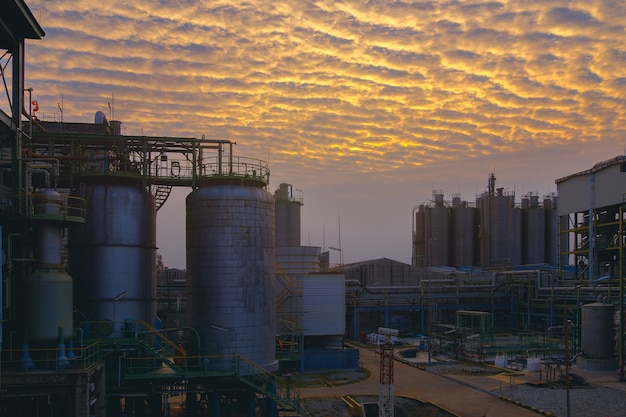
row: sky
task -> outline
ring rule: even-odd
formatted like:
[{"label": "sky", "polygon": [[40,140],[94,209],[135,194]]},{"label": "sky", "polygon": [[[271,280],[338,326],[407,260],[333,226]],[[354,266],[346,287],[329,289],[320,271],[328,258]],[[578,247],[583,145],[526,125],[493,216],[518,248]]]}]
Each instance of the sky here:
[{"label": "sky", "polygon": [[[495,173],[496,185],[516,194],[516,201],[529,192],[543,197],[557,191],[554,180],[592,167],[596,163],[626,152],[626,2],[607,0],[423,1],[361,0],[136,1],[112,0],[96,5],[90,0],[25,0],[47,36],[26,42],[26,87],[32,88],[42,120],[59,120],[61,103],[65,122],[92,122],[98,109],[123,122],[123,134],[136,135],[234,139],[236,155],[268,160],[271,173],[269,190],[272,194],[281,182],[290,183],[302,201],[302,245],[341,248],[344,263],[384,258],[411,263],[412,210],[432,200],[433,190],[442,190],[447,201],[455,194],[472,203],[486,188],[489,175]],[[157,244],[166,266],[185,269],[185,197],[191,189],[176,189],[157,215]],[[331,262],[339,262],[339,251],[331,250]]]}]

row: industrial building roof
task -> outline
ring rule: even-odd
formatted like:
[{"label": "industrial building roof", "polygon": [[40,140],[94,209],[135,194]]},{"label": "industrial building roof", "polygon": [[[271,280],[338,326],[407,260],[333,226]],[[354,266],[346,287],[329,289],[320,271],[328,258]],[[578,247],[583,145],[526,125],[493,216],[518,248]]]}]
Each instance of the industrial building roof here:
[{"label": "industrial building roof", "polygon": [[0,29],[0,49],[12,50],[21,41],[25,39],[40,39],[46,34],[32,14],[30,10],[23,0],[1,0]]},{"label": "industrial building roof", "polygon": [[595,172],[599,171],[616,164],[621,164],[626,163],[626,155],[619,155],[607,160],[596,163],[592,168],[572,174],[566,176],[555,180],[555,183],[558,184],[571,178],[579,176],[585,176]]}]

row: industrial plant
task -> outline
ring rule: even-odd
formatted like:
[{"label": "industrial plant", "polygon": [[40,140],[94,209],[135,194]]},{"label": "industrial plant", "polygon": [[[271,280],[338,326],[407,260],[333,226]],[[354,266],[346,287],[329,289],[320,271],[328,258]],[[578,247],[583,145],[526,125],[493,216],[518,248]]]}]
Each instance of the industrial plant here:
[{"label": "industrial plant", "polygon": [[[300,416],[300,389],[291,381],[290,374],[359,367],[358,344],[369,344],[368,335],[384,329],[386,336],[413,337],[425,353],[479,361],[516,361],[524,368],[532,358],[595,370],[620,369],[623,379],[623,293],[626,156],[619,156],[557,180],[557,193],[541,197],[530,192],[516,202],[515,193],[496,186],[496,175],[487,176],[485,191],[469,202],[454,194],[448,202],[443,191],[433,191],[432,199],[407,210],[407,234],[412,234],[412,265],[387,259],[332,265],[326,248],[301,245],[300,221],[303,192],[284,182],[273,193],[269,191],[270,170],[266,161],[237,155],[231,139],[135,136],[122,135],[122,123],[96,110],[92,124],[39,120],[24,82],[24,41],[42,39],[45,33],[22,0],[8,1],[0,18],[0,47],[11,56],[11,70],[2,73],[12,114],[0,111],[0,252],[2,256],[0,295],[0,416],[174,416],[173,403],[182,404],[185,416]],[[157,260],[156,217],[175,186],[190,190],[185,202],[187,270],[169,270]],[[393,409],[393,395],[386,391],[387,409]],[[393,356],[385,356],[388,366],[393,367]]]}]

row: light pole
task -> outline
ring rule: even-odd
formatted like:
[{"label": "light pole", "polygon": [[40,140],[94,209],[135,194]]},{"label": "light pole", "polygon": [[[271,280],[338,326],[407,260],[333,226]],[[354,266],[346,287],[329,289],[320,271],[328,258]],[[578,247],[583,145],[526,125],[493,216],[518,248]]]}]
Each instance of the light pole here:
[{"label": "light pole", "polygon": [[220,326],[213,324],[211,324],[210,327],[216,330],[226,332],[233,332],[234,337],[233,338],[233,350],[234,350],[233,354],[237,354],[237,333],[235,328],[226,327]]},{"label": "light pole", "polygon": [[116,306],[118,302],[128,294],[128,290],[124,290],[113,298],[113,331],[114,341],[116,337],[116,332],[115,328],[116,324]]}]

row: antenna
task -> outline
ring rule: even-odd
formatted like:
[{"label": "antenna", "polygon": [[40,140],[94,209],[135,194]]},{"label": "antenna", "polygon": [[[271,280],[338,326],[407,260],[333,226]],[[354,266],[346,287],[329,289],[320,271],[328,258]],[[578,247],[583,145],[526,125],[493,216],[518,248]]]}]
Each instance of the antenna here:
[{"label": "antenna", "polygon": [[63,123],[63,113],[64,99],[62,94],[61,98],[61,102],[59,103],[57,103],[57,105],[60,111],[60,122]]},{"label": "antenna", "polygon": [[341,241],[341,230],[340,219],[340,215],[338,215],[338,235],[339,233],[338,239],[339,249],[342,250]]}]

